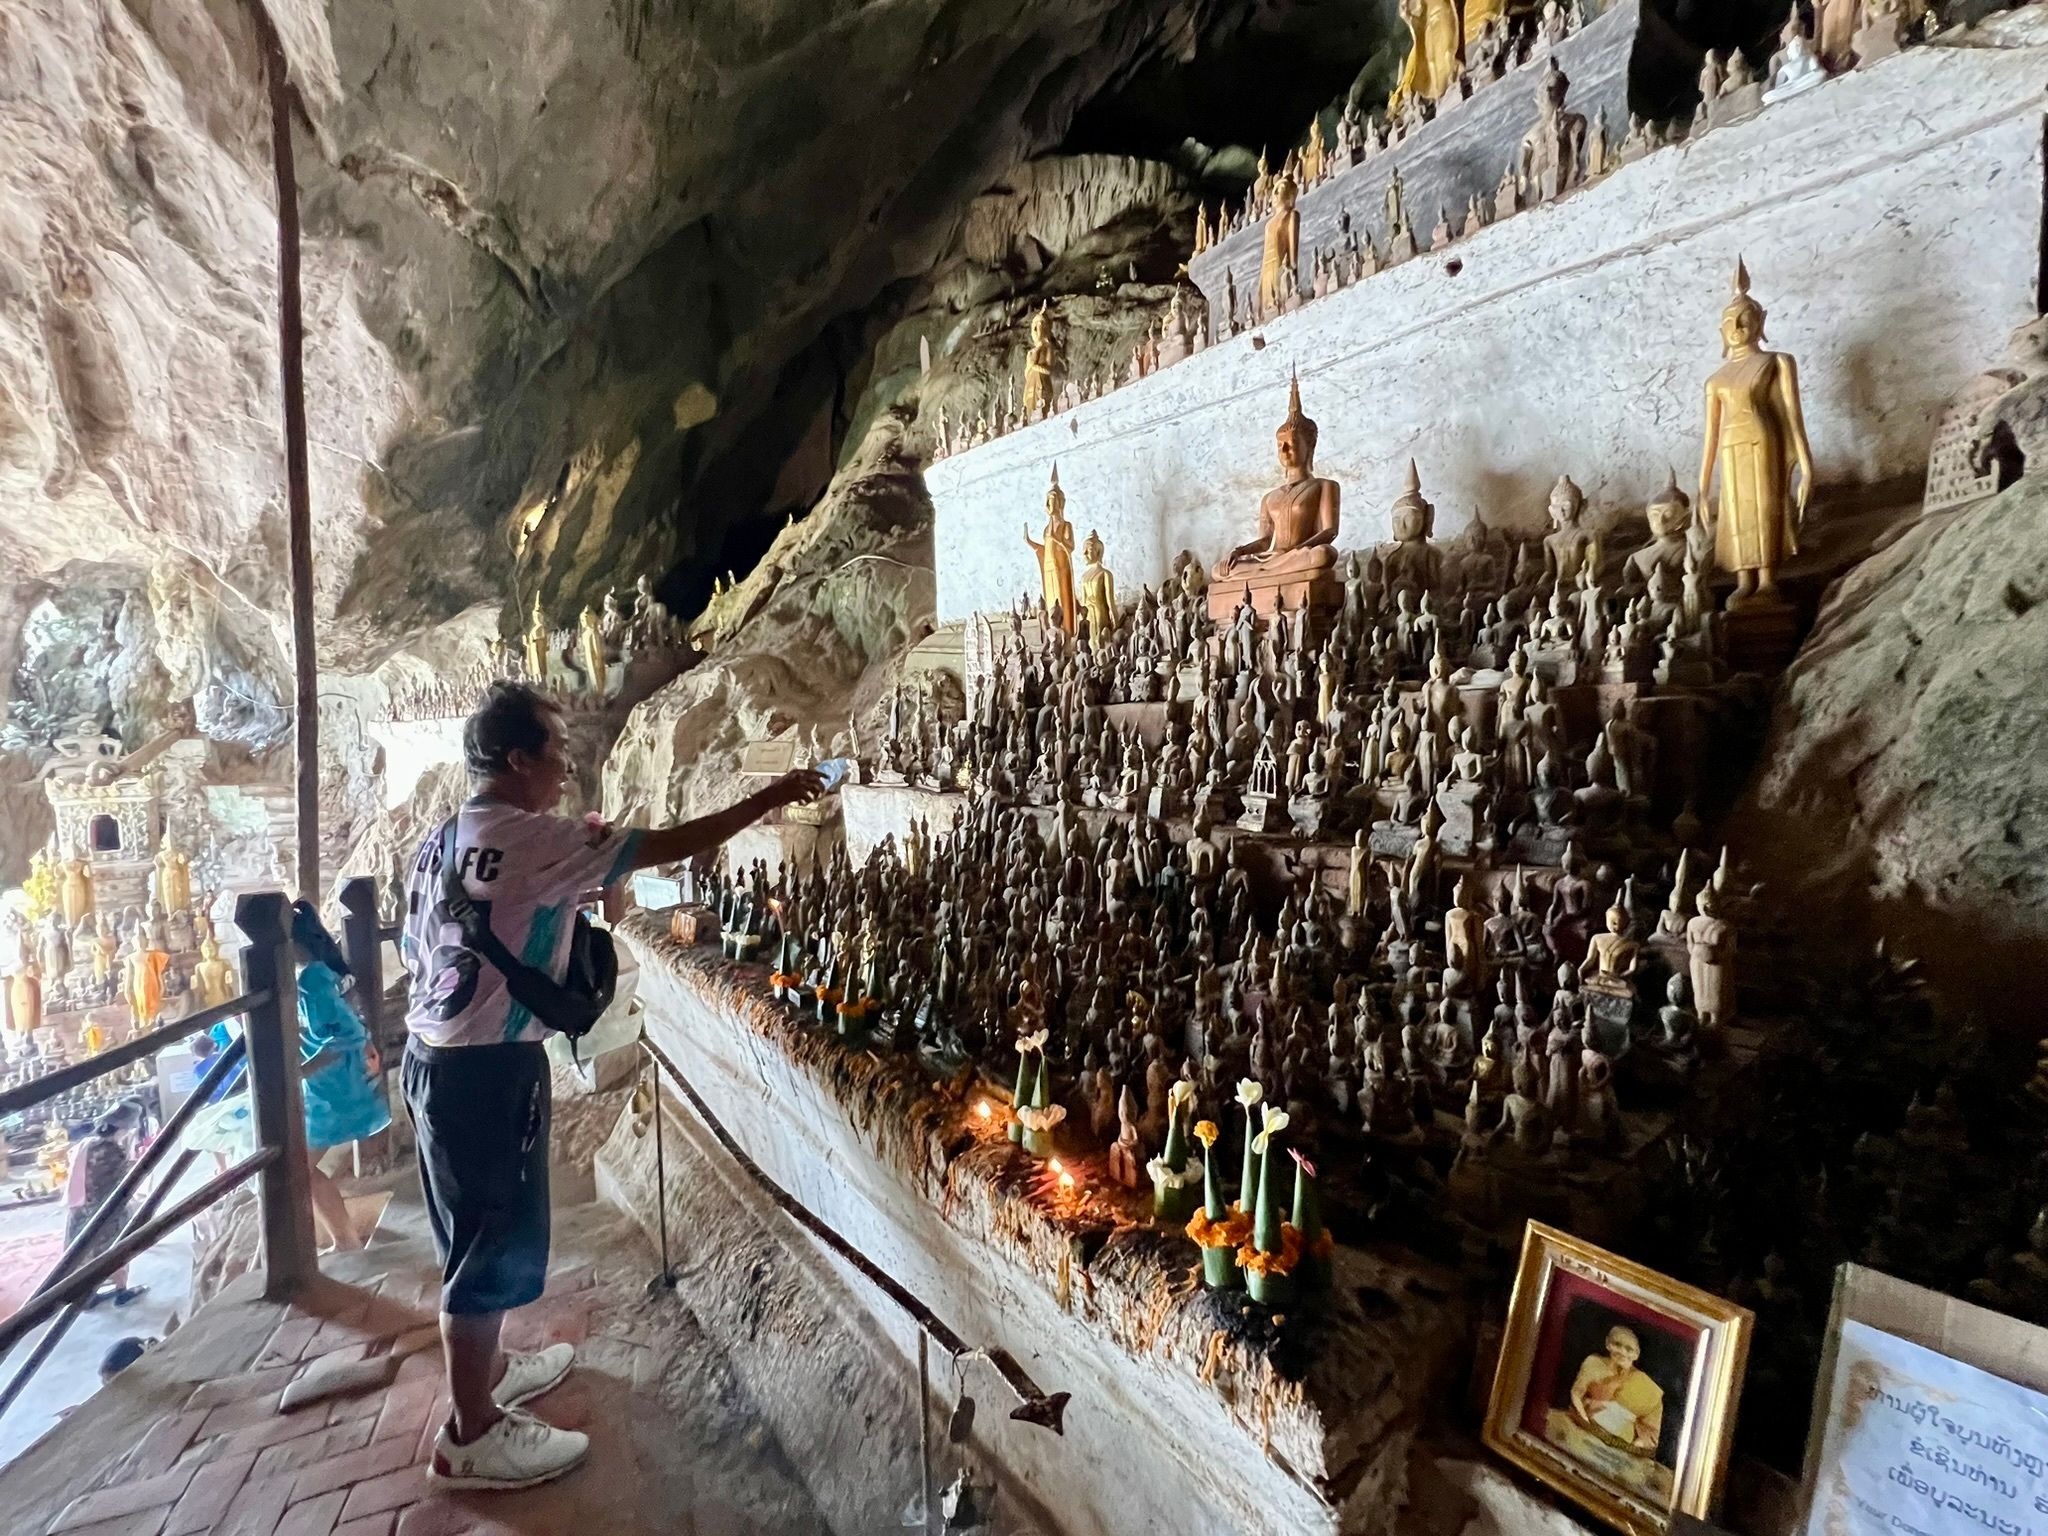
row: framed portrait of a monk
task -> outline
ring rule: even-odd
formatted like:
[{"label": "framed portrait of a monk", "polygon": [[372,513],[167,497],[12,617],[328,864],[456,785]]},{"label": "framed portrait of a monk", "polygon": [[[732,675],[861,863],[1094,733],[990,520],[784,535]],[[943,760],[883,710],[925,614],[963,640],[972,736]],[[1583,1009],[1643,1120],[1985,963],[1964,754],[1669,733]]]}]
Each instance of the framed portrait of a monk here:
[{"label": "framed portrait of a monk", "polygon": [[1673,1515],[1710,1516],[1720,1493],[1753,1319],[1749,1311],[1533,1221],[1528,1225],[1484,1431],[1489,1448],[1615,1527],[1626,1531],[1669,1530]]}]

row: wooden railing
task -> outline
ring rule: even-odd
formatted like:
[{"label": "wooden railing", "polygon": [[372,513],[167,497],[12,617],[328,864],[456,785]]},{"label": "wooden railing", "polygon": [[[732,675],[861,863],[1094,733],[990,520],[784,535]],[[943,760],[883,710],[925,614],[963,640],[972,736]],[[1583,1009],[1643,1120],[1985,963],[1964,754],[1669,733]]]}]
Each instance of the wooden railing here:
[{"label": "wooden railing", "polygon": [[[243,895],[234,918],[248,942],[241,959],[247,991],[227,1003],[195,1013],[0,1094],[0,1117],[31,1107],[147,1058],[228,1018],[243,1020],[242,1036],[214,1058],[205,1074],[18,1311],[0,1322],[0,1360],[45,1322],[51,1324],[0,1393],[0,1414],[4,1414],[102,1284],[162,1238],[253,1179],[259,1180],[264,1295],[283,1300],[317,1273],[301,1090],[295,964],[287,926],[288,902],[277,892]],[[164,1209],[198,1154],[181,1146],[181,1132],[245,1061],[257,1146],[250,1155]],[[381,969],[375,943],[359,951],[351,931],[348,951],[352,969],[360,956],[373,968],[367,976],[359,971],[365,1000],[382,998],[374,983]],[[81,1259],[126,1212],[126,1219],[111,1245],[89,1261]],[[374,929],[374,891],[354,891],[357,902],[367,902]],[[151,1175],[168,1162],[163,1178],[146,1194],[141,1193]],[[346,889],[343,898],[352,925],[358,913]]]}]

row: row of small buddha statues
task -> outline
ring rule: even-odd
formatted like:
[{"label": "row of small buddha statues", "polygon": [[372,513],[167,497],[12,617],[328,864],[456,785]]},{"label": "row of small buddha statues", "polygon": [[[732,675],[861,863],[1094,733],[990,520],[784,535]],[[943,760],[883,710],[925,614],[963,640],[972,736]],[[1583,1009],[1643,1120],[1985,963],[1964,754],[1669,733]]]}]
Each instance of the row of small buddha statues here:
[{"label": "row of small buddha statues", "polygon": [[1258,290],[1240,300],[1234,268],[1225,271],[1224,313],[1218,317],[1218,337],[1235,334],[1424,253],[1439,251],[1514,213],[1551,201],[1646,153],[1660,142],[1655,129],[1637,120],[1620,146],[1612,144],[1603,107],[1589,124],[1584,115],[1565,109],[1570,81],[1553,58],[1536,85],[1537,119],[1514,150],[1491,199],[1474,192],[1462,211],[1439,207],[1435,224],[1426,234],[1416,224],[1399,167],[1392,169],[1382,198],[1383,228],[1378,238],[1355,227],[1349,211],[1340,214],[1337,240],[1315,250],[1304,289],[1297,202],[1301,189],[1285,170],[1276,181],[1266,224]]},{"label": "row of small buddha statues", "polygon": [[[654,593],[651,579],[644,574],[636,580],[629,613],[615,588],[607,591],[599,608],[585,605],[571,630],[557,630],[549,621],[538,593],[533,596],[527,625],[516,646],[499,639],[491,643],[489,661],[480,676],[521,678],[567,705],[600,705],[617,691],[619,669],[630,667],[636,659],[683,650],[690,644],[683,625]],[[429,682],[393,698],[392,718],[448,718],[464,716],[474,707],[475,690]],[[448,716],[400,711],[448,709]]]},{"label": "row of small buddha statues", "polygon": [[[1330,177],[1400,145],[1418,127],[1583,27],[1588,19],[1583,0],[1564,5],[1551,0],[1541,9],[1508,14],[1502,5],[1474,2],[1459,19],[1456,0],[1404,0],[1403,14],[1414,40],[1401,80],[1384,113],[1368,116],[1349,100],[1338,116],[1335,145],[1326,143],[1320,116],[1312,120],[1305,143],[1288,153],[1276,171],[1262,152],[1255,179],[1238,209],[1219,207],[1212,216],[1205,204],[1198,212],[1194,250],[1197,256],[1242,229],[1266,221]],[[1443,30],[1448,18],[1456,38]]]},{"label": "row of small buddha statues", "polygon": [[937,411],[929,452],[933,462],[980,445],[1022,427],[1074,409],[1193,355],[1208,345],[1209,328],[1205,302],[1192,284],[1177,279],[1163,313],[1135,339],[1122,369],[1105,367],[1092,374],[1074,374],[1062,367],[1049,309],[1043,306],[1032,312],[1029,322],[1030,343],[1024,361],[1021,395],[1012,381],[987,411],[956,425],[945,407]]},{"label": "row of small buddha statues", "polygon": [[[1032,312],[1020,394],[1014,382],[980,415],[957,424],[939,410],[930,451],[935,461],[1086,403],[1272,318],[1421,254],[1438,252],[1513,214],[1555,199],[1674,141],[1685,129],[1634,115],[1617,143],[1602,107],[1591,119],[1567,109],[1570,79],[1550,55],[1535,86],[1536,119],[1513,152],[1491,197],[1474,191],[1462,209],[1439,206],[1433,224],[1424,230],[1396,166],[1382,196],[1382,227],[1377,235],[1356,226],[1348,210],[1339,216],[1337,238],[1314,248],[1304,272],[1297,199],[1328,177],[1396,144],[1440,109],[1586,24],[1584,6],[1548,0],[1539,13],[1485,0],[1402,0],[1414,42],[1388,115],[1368,122],[1351,103],[1340,116],[1336,146],[1325,144],[1320,117],[1275,171],[1265,157],[1239,211],[1198,209],[1193,250],[1197,257],[1246,226],[1264,225],[1257,290],[1240,293],[1235,267],[1225,270],[1221,310],[1212,316],[1187,284],[1177,282],[1167,308],[1134,344],[1124,367],[1071,377],[1062,368],[1047,309]],[[1760,73],[1740,48],[1704,56],[1693,132],[1728,125],[1848,68],[1886,56],[1924,28],[1931,13],[1925,0],[1820,0],[1811,28],[1800,5],[1791,6],[1777,49]]]},{"label": "row of small buddha statues", "polygon": [[[1662,147],[1684,130],[1633,114],[1619,143],[1612,138],[1604,107],[1591,119],[1565,109],[1570,80],[1551,55],[1535,88],[1536,120],[1510,157],[1492,197],[1473,190],[1463,208],[1440,206],[1426,234],[1411,208],[1397,167],[1383,195],[1383,226],[1378,236],[1355,228],[1349,211],[1340,214],[1338,238],[1315,249],[1303,274],[1298,198],[1332,173],[1396,144],[1437,109],[1471,95],[1473,72],[1466,55],[1476,47],[1480,79],[1495,79],[1502,55],[1486,41],[1509,20],[1497,0],[1437,0],[1403,0],[1414,43],[1387,116],[1362,131],[1353,107],[1340,120],[1340,154],[1325,153],[1319,119],[1312,122],[1308,140],[1272,173],[1264,160],[1239,212],[1197,217],[1196,255],[1243,228],[1264,224],[1259,286],[1240,300],[1234,268],[1226,271],[1223,313],[1217,316],[1216,338],[1233,335],[1420,254],[1439,251],[1512,214],[1554,199]],[[1926,15],[1926,5],[1902,0],[1837,0],[1819,7],[1822,35],[1816,39],[1799,4],[1791,7],[1775,53],[1760,73],[1740,48],[1704,55],[1693,133],[1728,125],[1826,80],[1830,73],[1894,53]],[[1523,57],[1535,41],[1561,41],[1584,17],[1551,5],[1541,21],[1527,14]]]},{"label": "row of small buddha statues", "polygon": [[1734,1021],[1735,912],[1748,905],[1725,863],[1702,879],[1685,854],[1651,874],[1669,885],[1658,907],[1652,882],[1567,854],[1545,877],[1473,866],[1459,879],[1386,864],[1357,849],[1343,897],[1304,863],[1269,926],[1234,840],[1219,845],[1206,825],[1181,838],[1143,814],[1094,832],[1070,801],[1043,815],[1007,808],[984,792],[952,831],[936,836],[921,822],[856,869],[841,852],[811,872],[721,871],[712,898],[731,954],[768,963],[775,994],[854,1044],[920,1051],[942,1066],[970,1060],[995,1077],[1024,1052],[1031,1064],[1027,1143],[1041,1153],[1106,1146],[1111,1172],[1134,1187],[1168,1155],[1176,1096],[1192,1102],[1182,1120],[1221,1120],[1240,1083],[1286,1114],[1298,1142],[1344,1158],[1363,1145],[1403,1144],[1484,1165],[1504,1158],[1540,1180],[1566,1160],[1620,1147],[1623,1087],[1669,1103]]}]

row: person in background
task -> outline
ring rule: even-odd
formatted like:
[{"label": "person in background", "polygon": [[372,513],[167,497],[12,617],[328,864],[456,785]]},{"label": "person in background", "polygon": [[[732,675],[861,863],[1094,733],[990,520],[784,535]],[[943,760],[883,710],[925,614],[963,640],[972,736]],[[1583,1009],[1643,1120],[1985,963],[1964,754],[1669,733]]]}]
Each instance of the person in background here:
[{"label": "person in background", "polygon": [[725,811],[655,832],[620,829],[555,815],[568,774],[563,722],[555,707],[529,686],[494,683],[464,728],[464,750],[474,792],[447,828],[438,828],[422,843],[410,870],[401,952],[409,977],[408,1038],[402,1074],[432,1231],[443,1269],[440,1321],[452,1412],[435,1439],[428,1475],[442,1486],[485,1489],[524,1488],[562,1475],[583,1460],[588,1436],[547,1424],[521,1408],[562,1381],[573,1364],[574,1348],[565,1343],[524,1355],[499,1348],[503,1314],[542,1296],[549,1258],[549,1070],[543,1045],[546,1026],[511,998],[503,974],[464,944],[465,932],[447,910],[443,844],[466,893],[512,956],[559,981],[567,977],[578,905],[634,870],[703,855],[776,807],[815,800],[825,783],[813,769],[796,770]]},{"label": "person in background", "polygon": [[[113,1194],[131,1165],[131,1143],[142,1118],[140,1106],[125,1100],[95,1123],[91,1133],[74,1148],[66,1192],[67,1216],[65,1243],[67,1252]],[[131,1201],[124,1199],[123,1208],[100,1227],[91,1244],[75,1258],[76,1267],[91,1263],[115,1243],[128,1219]],[[109,1275],[110,1289],[97,1291],[85,1304],[92,1308],[109,1299],[119,1308],[135,1302],[147,1288],[128,1286],[126,1265]]]},{"label": "person in background", "polygon": [[142,1357],[145,1352],[157,1343],[157,1339],[126,1335],[108,1348],[97,1369],[103,1387]]},{"label": "person in background", "polygon": [[362,1248],[368,1235],[356,1232],[336,1182],[319,1167],[323,1153],[383,1131],[391,1122],[378,1055],[365,1024],[345,995],[353,980],[345,958],[311,903],[300,899],[292,908],[290,932],[299,963],[297,986],[302,1055],[302,1090],[312,1200],[316,1224],[336,1251]]}]

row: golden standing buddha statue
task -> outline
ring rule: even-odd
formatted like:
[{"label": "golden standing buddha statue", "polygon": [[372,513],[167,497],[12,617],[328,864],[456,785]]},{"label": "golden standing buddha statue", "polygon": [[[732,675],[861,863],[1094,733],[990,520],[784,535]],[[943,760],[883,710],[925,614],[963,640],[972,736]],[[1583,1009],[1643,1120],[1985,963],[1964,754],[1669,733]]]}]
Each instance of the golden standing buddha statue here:
[{"label": "golden standing buddha statue", "polygon": [[1300,163],[1303,183],[1307,187],[1312,187],[1321,180],[1328,162],[1328,147],[1322,131],[1321,116],[1311,119],[1308,137],[1302,150]]},{"label": "golden standing buddha statue", "polygon": [[1029,422],[1051,413],[1054,399],[1053,350],[1047,309],[1042,305],[1032,316],[1030,322],[1031,346],[1026,358],[1021,406],[1024,420]]},{"label": "golden standing buddha statue", "polygon": [[1291,174],[1284,169],[1275,184],[1273,211],[1266,225],[1258,299],[1261,319],[1276,316],[1299,299],[1299,213],[1296,207],[1297,187]]},{"label": "golden standing buddha statue", "polygon": [[1117,606],[1113,574],[1103,565],[1105,547],[1097,532],[1092,530],[1083,547],[1084,563],[1080,578],[1080,602],[1091,639],[1099,646],[1115,630]]},{"label": "golden standing buddha statue", "polygon": [[192,969],[193,988],[202,1007],[215,1007],[227,1003],[236,993],[236,977],[232,966],[220,957],[218,942],[209,936],[200,943],[200,961]]},{"label": "golden standing buddha statue", "polygon": [[157,897],[166,913],[189,911],[191,903],[190,859],[167,833],[155,861]]},{"label": "golden standing buddha statue", "polygon": [[17,1035],[25,1037],[33,1034],[43,1023],[43,997],[41,965],[32,959],[16,971],[10,982],[11,1027]]},{"label": "golden standing buddha statue", "polygon": [[59,902],[67,924],[76,927],[81,920],[94,912],[95,899],[91,868],[82,849],[74,848],[70,857],[64,861],[59,886]]},{"label": "golden standing buddha statue", "polygon": [[586,605],[579,616],[578,633],[580,656],[587,683],[593,695],[601,699],[607,691],[608,679],[608,664],[605,644],[597,613],[593,607]]},{"label": "golden standing buddha statue", "polygon": [[1411,33],[1412,43],[1399,80],[1390,99],[1390,108],[1395,108],[1412,96],[1433,102],[1441,99],[1456,83],[1461,72],[1465,24],[1460,15],[1457,0],[1400,0],[1400,14]]},{"label": "golden standing buddha statue", "polygon": [[[1711,518],[1716,562],[1738,577],[1728,608],[1776,602],[1776,569],[1798,549],[1797,537],[1812,489],[1815,469],[1804,423],[1794,358],[1763,349],[1766,311],[1750,294],[1747,268],[1738,261],[1734,297],[1722,316],[1721,331],[1726,362],[1707,380],[1705,436],[1697,505]],[[1708,500],[1718,472],[1718,500]]]},{"label": "golden standing buddha statue", "polygon": [[1507,15],[1509,0],[1464,0],[1462,36],[1468,55],[1474,44],[1480,41],[1488,25],[1494,21]]},{"label": "golden standing buddha statue", "polygon": [[152,947],[138,934],[123,962],[122,991],[129,1008],[133,1025],[137,1030],[151,1028],[161,1014],[164,997],[164,977],[170,963],[170,957],[160,949]]},{"label": "golden standing buddha statue", "polygon": [[1032,539],[1027,524],[1024,537],[1039,565],[1043,598],[1049,614],[1057,614],[1055,621],[1070,634],[1075,631],[1078,619],[1072,563],[1075,542],[1073,528],[1064,515],[1066,497],[1059,483],[1055,463],[1046,498],[1047,520],[1042,541]]}]

